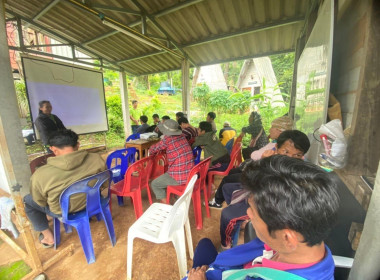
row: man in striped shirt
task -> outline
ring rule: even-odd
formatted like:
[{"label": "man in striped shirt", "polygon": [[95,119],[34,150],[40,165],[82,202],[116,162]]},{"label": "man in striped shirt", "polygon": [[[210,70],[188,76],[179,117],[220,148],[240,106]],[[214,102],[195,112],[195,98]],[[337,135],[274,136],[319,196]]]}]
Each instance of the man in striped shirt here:
[{"label": "man in striped shirt", "polygon": [[163,133],[164,137],[161,141],[154,145],[149,150],[149,154],[154,155],[165,149],[169,165],[167,172],[152,181],[151,185],[152,189],[155,194],[157,199],[166,204],[166,190],[168,185],[182,185],[186,183],[190,171],[194,165],[194,160],[191,148],[186,139],[182,134],[182,132],[178,127],[178,123],[174,120],[170,119],[161,124],[158,125],[159,130]]}]

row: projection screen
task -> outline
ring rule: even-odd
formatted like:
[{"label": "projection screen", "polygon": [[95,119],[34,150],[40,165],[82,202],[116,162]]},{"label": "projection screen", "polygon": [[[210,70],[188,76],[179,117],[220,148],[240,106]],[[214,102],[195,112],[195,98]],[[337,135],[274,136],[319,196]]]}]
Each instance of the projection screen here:
[{"label": "projection screen", "polygon": [[59,61],[23,55],[22,61],[27,92],[32,121],[34,124],[39,112],[39,107],[38,103],[43,100],[47,100],[51,102],[53,109],[52,113],[58,116],[62,121],[67,129],[68,127],[79,134],[83,134],[107,131],[108,127],[104,93],[103,78],[102,72],[97,70],[69,64]]}]

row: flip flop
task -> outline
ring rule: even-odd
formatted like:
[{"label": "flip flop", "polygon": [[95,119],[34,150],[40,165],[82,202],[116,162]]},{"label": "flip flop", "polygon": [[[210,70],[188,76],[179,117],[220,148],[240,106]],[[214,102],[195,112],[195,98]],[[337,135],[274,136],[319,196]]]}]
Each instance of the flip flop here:
[{"label": "flip flop", "polygon": [[41,241],[44,239],[44,235],[41,233],[40,232],[38,239],[39,237],[40,244],[41,244],[43,248],[50,248],[54,246],[54,242],[53,244],[42,243]]}]

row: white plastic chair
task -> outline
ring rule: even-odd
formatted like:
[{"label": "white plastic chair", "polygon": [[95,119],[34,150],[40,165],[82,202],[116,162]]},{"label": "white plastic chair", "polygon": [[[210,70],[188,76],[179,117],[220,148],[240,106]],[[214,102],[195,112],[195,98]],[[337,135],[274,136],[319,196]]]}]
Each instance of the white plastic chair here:
[{"label": "white plastic chair", "polygon": [[187,186],[185,191],[182,196],[178,199],[174,205],[170,205],[161,203],[153,203],[143,214],[129,229],[128,234],[127,257],[127,280],[133,279],[132,278],[133,239],[136,237],[159,244],[170,242],[172,242],[176,251],[180,277],[181,280],[186,275],[187,269],[187,264],[185,238],[184,225],[185,227],[190,258],[193,259],[193,247],[189,221],[188,216],[189,206],[194,185],[197,179],[197,175],[194,175]]}]

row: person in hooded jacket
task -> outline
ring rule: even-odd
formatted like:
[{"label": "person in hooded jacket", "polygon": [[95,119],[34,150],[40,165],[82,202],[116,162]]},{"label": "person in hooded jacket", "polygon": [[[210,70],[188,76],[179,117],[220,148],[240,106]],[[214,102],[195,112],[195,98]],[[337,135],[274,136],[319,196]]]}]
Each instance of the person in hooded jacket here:
[{"label": "person in hooded jacket", "polygon": [[[41,232],[39,238],[43,247],[48,248],[54,246],[54,239],[53,234],[49,227],[46,215],[59,218],[62,214],[59,200],[62,192],[73,183],[79,180],[106,170],[105,163],[99,154],[89,153],[84,150],[78,150],[79,146],[78,135],[71,130],[59,130],[52,133],[48,141],[50,148],[56,156],[48,158],[47,164],[37,169],[31,178],[31,182],[30,193],[24,197],[25,211],[35,230]],[[76,212],[85,208],[86,204],[86,197],[85,194],[70,198],[70,212]]]},{"label": "person in hooded jacket", "polygon": [[59,117],[51,113],[52,111],[52,106],[50,102],[51,101],[44,100],[39,102],[39,114],[35,121],[35,125],[39,133],[40,138],[48,153],[51,153],[51,150],[47,147],[48,143],[49,136],[51,133],[60,129],[65,129],[65,127],[63,123],[59,118]]}]

